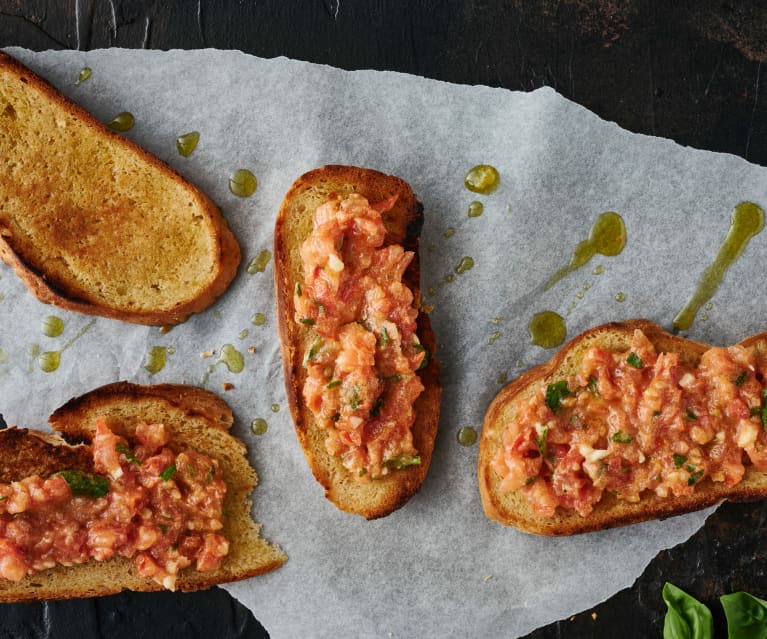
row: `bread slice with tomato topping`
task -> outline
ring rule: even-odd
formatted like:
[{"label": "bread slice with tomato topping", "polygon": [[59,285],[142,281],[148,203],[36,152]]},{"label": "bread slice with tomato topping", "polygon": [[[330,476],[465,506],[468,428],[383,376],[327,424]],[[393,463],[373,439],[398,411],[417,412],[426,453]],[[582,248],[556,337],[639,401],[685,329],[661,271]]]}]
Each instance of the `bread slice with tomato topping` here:
[{"label": "bread slice with tomato topping", "polygon": [[342,510],[372,519],[384,516],[405,504],[421,486],[429,468],[439,419],[440,388],[438,364],[434,356],[436,345],[428,316],[420,310],[418,246],[423,219],[422,207],[407,182],[374,170],[345,166],[325,166],[302,175],[286,194],[276,221],[274,243],[276,300],[285,384],[297,435],[314,476],[323,487],[327,498]]},{"label": "bread slice with tomato topping", "polygon": [[[168,384],[147,386],[115,382],[67,402],[50,416],[55,435],[15,427],[0,431],[0,507],[0,574],[13,577],[18,544],[32,521],[49,521],[36,548],[43,554],[54,539],[56,546],[87,543],[92,553],[112,556],[39,569],[18,579],[0,578],[0,601],[9,602],[101,596],[126,590],[143,591],[163,590],[162,580],[140,575],[136,556],[120,556],[120,549],[131,543],[152,557],[150,542],[174,533],[179,503],[207,514],[203,500],[208,499],[197,487],[223,482],[226,488],[221,504],[222,527],[208,537],[229,544],[215,565],[199,571],[194,564],[179,570],[171,587],[188,592],[261,574],[279,567],[287,557],[259,535],[260,526],[251,519],[251,492],[256,483],[256,474],[247,461],[245,445],[228,432],[233,420],[231,410],[218,396],[199,388]],[[96,523],[89,524],[86,533],[65,534],[73,509],[93,509],[100,514]],[[187,530],[181,530],[166,554],[169,562],[177,562],[187,539],[205,523],[196,522]],[[118,530],[124,517],[126,527],[139,519],[142,523],[127,534]],[[35,513],[19,521],[12,511],[26,512],[27,506]],[[65,478],[72,494],[61,495],[61,477]],[[180,502],[162,501],[163,496],[178,492]],[[132,470],[143,473],[128,481],[124,477]],[[138,483],[146,489],[135,504]],[[165,467],[162,457],[174,461]],[[42,512],[35,512],[31,505],[37,505]]]},{"label": "bread slice with tomato topping", "polygon": [[767,412],[765,386],[767,378],[767,333],[761,333],[731,347],[713,347],[669,333],[645,319],[596,326],[573,339],[548,362],[535,367],[504,387],[488,405],[479,446],[478,472],[479,490],[487,517],[526,532],[547,535],[572,535],[700,510],[726,499],[740,501],[767,497]]},{"label": "bread slice with tomato topping", "polygon": [[178,323],[209,306],[224,291],[235,276],[240,259],[240,247],[217,206],[197,188],[156,157],[109,128],[12,57],[0,51],[0,257],[13,268],[32,293],[42,301],[71,310],[140,324],[161,325]]}]

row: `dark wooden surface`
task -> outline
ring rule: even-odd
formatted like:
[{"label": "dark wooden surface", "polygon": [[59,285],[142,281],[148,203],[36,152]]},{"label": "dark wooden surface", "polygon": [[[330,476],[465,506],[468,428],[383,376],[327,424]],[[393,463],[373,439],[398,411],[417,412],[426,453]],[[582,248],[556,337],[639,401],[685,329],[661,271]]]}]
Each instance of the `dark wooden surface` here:
[{"label": "dark wooden surface", "polygon": [[[662,136],[699,148],[735,154],[767,166],[767,67],[767,1],[563,0],[426,0],[418,1],[370,0],[199,0],[195,2],[147,0],[0,0],[0,46],[18,45],[34,49],[88,49],[113,46],[156,49],[212,47],[243,50],[263,57],[284,56],[351,69],[368,68],[396,70],[454,82],[528,90],[546,85],[630,131]],[[658,555],[635,585],[595,608],[533,632],[529,637],[660,637],[664,610],[659,591],[667,578],[707,602],[714,612],[718,637],[727,636],[717,596],[740,588],[767,598],[764,533],[767,505],[724,505],[689,542]],[[135,635],[136,626],[104,623],[103,619],[185,619],[185,636],[256,636],[260,630],[244,609],[219,589],[195,595],[123,595],[98,601],[7,607],[0,610],[0,636],[57,636],[54,629],[39,620],[80,619],[80,637]],[[204,611],[224,609],[219,633],[210,633]],[[160,636],[178,636],[171,630]]]}]

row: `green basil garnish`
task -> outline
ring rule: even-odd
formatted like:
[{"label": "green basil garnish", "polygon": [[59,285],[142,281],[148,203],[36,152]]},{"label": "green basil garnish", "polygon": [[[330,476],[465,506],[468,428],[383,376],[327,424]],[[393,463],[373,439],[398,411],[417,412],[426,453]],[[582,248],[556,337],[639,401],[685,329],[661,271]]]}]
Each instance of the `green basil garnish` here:
[{"label": "green basil garnish", "polygon": [[359,395],[360,388],[358,385],[354,385],[352,389],[352,395],[349,401],[349,405],[352,410],[357,410],[362,401]]},{"label": "green basil garnish", "polygon": [[97,498],[105,496],[109,490],[109,483],[107,478],[101,475],[88,473],[78,470],[65,470],[57,473],[66,481],[73,495]]},{"label": "green basil garnish", "polygon": [[767,635],[767,602],[745,592],[736,592],[731,594],[721,596],[720,601],[724,609],[728,628],[728,637],[732,639],[765,639]]},{"label": "green basil garnish", "polygon": [[698,417],[697,416],[692,410],[688,408],[686,411],[685,418],[688,421],[698,421]]},{"label": "green basil garnish", "polygon": [[663,639],[713,639],[713,618],[709,609],[699,601],[682,590],[667,581],[663,587],[662,596],[668,608],[664,622]]},{"label": "green basil garnish", "polygon": [[330,382],[326,385],[326,388],[329,389],[335,388],[341,385],[342,381],[338,379],[337,379]]},{"label": "green basil garnish", "polygon": [[177,470],[175,464],[176,463],[172,463],[164,470],[163,470],[160,476],[164,481],[168,481],[175,475]]},{"label": "green basil garnish", "polygon": [[561,402],[563,398],[572,395],[565,380],[564,380],[547,385],[545,400],[546,405],[555,413],[558,412],[561,407]]},{"label": "green basil garnish", "polygon": [[[688,479],[688,486],[692,486],[704,475],[704,471],[702,469],[691,473]],[[690,470],[690,467],[687,468]]]},{"label": "green basil garnish", "polygon": [[673,461],[676,468],[679,468],[683,466],[687,460],[687,456],[680,454],[674,454],[673,457]]},{"label": "green basil garnish", "polygon": [[424,357],[421,363],[416,370],[419,371],[427,367],[430,357],[430,352],[422,344],[418,343],[413,345],[413,349],[419,352],[424,352]]},{"label": "green basil garnish", "polygon": [[598,379],[594,376],[590,376],[588,380],[587,387],[590,392],[595,395],[598,395]]},{"label": "green basil garnish", "polygon": [[763,428],[767,429],[767,387],[762,392],[762,404],[761,411],[760,415]]},{"label": "green basil garnish", "polygon": [[300,283],[298,282],[296,282],[295,287],[295,292],[298,297],[301,297],[302,295],[302,288]]},{"label": "green basil garnish", "polygon": [[381,408],[384,402],[383,396],[379,396],[374,403],[370,410],[369,414],[371,417],[375,417],[379,416]]},{"label": "green basil garnish", "polygon": [[642,369],[644,365],[642,360],[635,352],[630,352],[626,360],[627,363],[631,366],[638,369]]},{"label": "green basil garnish", "polygon": [[136,457],[134,453],[129,447],[124,444],[117,444],[115,447],[115,451],[122,454],[128,462],[133,463],[138,466],[141,466],[141,461]]},{"label": "green basil garnish", "polygon": [[614,442],[624,444],[628,444],[633,441],[633,437],[628,433],[622,431],[618,431],[612,435],[611,440]]},{"label": "green basil garnish", "polygon": [[391,340],[388,334],[388,332],[385,326],[382,326],[380,334],[380,343],[382,348],[386,348],[389,344]]},{"label": "green basil garnish", "polygon": [[404,469],[414,465],[421,465],[421,457],[418,455],[412,455],[401,454],[397,456],[383,461],[383,466],[395,469]]},{"label": "green basil garnish", "polygon": [[738,375],[734,382],[736,386],[740,386],[745,382],[747,375],[748,374],[744,371]]},{"label": "green basil garnish", "polygon": [[541,434],[535,438],[535,442],[538,448],[541,457],[546,458],[547,456],[547,446],[548,426],[545,426],[542,430]]},{"label": "green basil garnish", "polygon": [[311,318],[305,317],[306,318],[301,318],[300,322],[305,325],[309,326],[313,326],[317,323],[316,322],[315,320]]},{"label": "green basil garnish", "polygon": [[304,360],[304,366],[308,362],[312,361],[316,357],[320,350],[323,344],[322,340],[318,340],[313,343]]}]

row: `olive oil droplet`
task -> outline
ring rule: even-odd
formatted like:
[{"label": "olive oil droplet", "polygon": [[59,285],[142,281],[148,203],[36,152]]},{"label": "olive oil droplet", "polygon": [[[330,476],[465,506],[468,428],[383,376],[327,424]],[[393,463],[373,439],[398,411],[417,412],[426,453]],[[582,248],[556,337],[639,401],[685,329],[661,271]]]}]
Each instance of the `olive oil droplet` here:
[{"label": "olive oil droplet", "polygon": [[583,266],[597,253],[606,256],[615,256],[621,253],[626,243],[626,229],[622,217],[616,212],[609,211],[600,214],[591,228],[588,239],[580,242],[574,250],[569,264],[558,271],[545,283],[544,288],[547,290],[567,275]]},{"label": "olive oil droplet", "polygon": [[42,331],[44,335],[51,338],[60,336],[64,330],[64,323],[62,319],[56,316],[48,316],[43,319],[43,326]]},{"label": "olive oil droplet", "polygon": [[626,297],[624,292],[618,292],[615,296],[615,300],[620,303],[625,301]]},{"label": "olive oil droplet", "polygon": [[221,354],[216,363],[224,363],[230,372],[239,373],[244,369],[244,359],[242,354],[230,344],[226,344],[222,347]]},{"label": "olive oil droplet", "polygon": [[468,213],[468,217],[473,218],[478,217],[482,215],[484,211],[484,205],[480,202],[476,201],[472,201],[469,205],[467,215]]},{"label": "olive oil droplet", "polygon": [[604,266],[600,264],[601,265],[598,265],[594,268],[593,273],[595,275],[600,275],[604,273]]},{"label": "olive oil droplet", "polygon": [[567,334],[565,321],[560,315],[552,311],[545,311],[537,313],[533,316],[529,323],[528,328],[532,344],[539,346],[546,349],[553,348],[562,344],[565,339]]},{"label": "olive oil droplet", "polygon": [[443,233],[444,238],[449,238],[453,236],[455,233],[455,228],[451,227],[448,227]]},{"label": "olive oil droplet", "polygon": [[280,411],[280,405],[277,403],[273,403],[271,406],[271,411],[274,413],[276,413]]},{"label": "olive oil droplet", "polygon": [[462,274],[469,270],[473,268],[475,264],[473,258],[466,256],[461,259],[461,260],[457,267],[454,269],[456,274]]},{"label": "olive oil droplet", "polygon": [[485,195],[492,193],[497,189],[500,183],[500,176],[496,168],[490,165],[477,165],[470,170],[465,177],[464,184],[468,190]]},{"label": "olive oil droplet", "polygon": [[246,329],[242,329],[238,335],[239,339],[242,340],[246,338],[249,334],[249,331]]},{"label": "olive oil droplet", "polygon": [[183,157],[189,157],[195,149],[199,141],[200,133],[196,131],[190,132],[179,136],[176,140],[176,146],[179,154]]},{"label": "olive oil droplet", "polygon": [[122,132],[126,132],[133,128],[135,121],[134,116],[129,112],[121,112],[108,124],[109,128],[115,131]]},{"label": "olive oil droplet", "polygon": [[60,351],[47,351],[40,354],[38,362],[41,370],[48,373],[53,372],[59,368],[61,355]]},{"label": "olive oil droplet", "polygon": [[156,346],[151,348],[147,356],[147,360],[144,367],[149,373],[153,375],[161,371],[165,367],[167,359],[167,351],[166,347],[160,346]]},{"label": "olive oil droplet", "polygon": [[85,66],[80,72],[77,81],[75,82],[75,86],[78,86],[89,79],[92,74],[92,68]]},{"label": "olive oil droplet", "polygon": [[488,340],[488,344],[490,345],[494,344],[501,336],[501,334],[499,331],[495,331]]},{"label": "olive oil droplet", "polygon": [[0,349],[0,364],[9,362],[9,357],[7,353],[2,349]]},{"label": "olive oil droplet", "polygon": [[254,174],[250,171],[246,169],[238,169],[229,177],[229,188],[232,193],[239,197],[249,197],[254,194],[257,188],[257,180]]},{"label": "olive oil droplet", "polygon": [[261,435],[265,434],[268,430],[268,425],[265,419],[261,418],[255,418],[251,423],[251,431],[256,435]]},{"label": "olive oil droplet", "polygon": [[254,314],[254,315],[251,320],[252,324],[256,326],[261,326],[265,324],[266,318],[264,314],[259,312],[259,313]]},{"label": "olive oil droplet", "polygon": [[247,272],[250,274],[254,274],[264,272],[271,258],[271,254],[269,250],[264,249],[254,258],[250,261],[247,267]]},{"label": "olive oil droplet", "polygon": [[498,375],[496,381],[499,385],[504,384],[506,383],[508,379],[508,374],[505,372],[503,372]]},{"label": "olive oil droplet", "polygon": [[464,446],[471,446],[476,443],[477,437],[477,430],[470,426],[466,426],[461,428],[458,432],[457,437],[459,443]]},{"label": "olive oil droplet", "polygon": [[673,327],[677,330],[686,330],[691,327],[696,316],[702,305],[709,301],[719,287],[727,270],[740,256],[750,240],[754,236],[762,230],[765,220],[765,215],[762,208],[751,202],[741,202],[732,210],[730,228],[719,250],[715,259],[705,270],[694,294],[673,320]]}]

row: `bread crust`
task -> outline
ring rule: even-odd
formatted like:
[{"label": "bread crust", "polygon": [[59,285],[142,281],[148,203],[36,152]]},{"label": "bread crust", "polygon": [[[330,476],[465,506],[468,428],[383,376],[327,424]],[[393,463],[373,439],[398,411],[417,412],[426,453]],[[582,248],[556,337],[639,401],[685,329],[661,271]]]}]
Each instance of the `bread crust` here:
[{"label": "bread crust", "polygon": [[[0,163],[0,195],[7,191],[17,198],[13,209],[0,203],[0,258],[10,265],[33,294],[43,302],[73,311],[146,325],[168,325],[183,322],[190,314],[202,311],[224,292],[236,274],[241,257],[239,245],[218,208],[205,194],[165,163],[128,139],[114,132],[14,58],[0,50],[0,107],[6,99],[5,111],[0,108],[0,138],[14,135],[14,129],[2,133],[9,121],[17,119],[16,107],[41,105],[55,113],[56,121],[67,125],[48,127],[48,149],[19,148],[12,140],[3,148],[10,148],[4,163]],[[116,260],[115,252],[80,255],[80,248],[71,246],[57,254],[42,242],[23,239],[15,220],[41,210],[41,199],[58,198],[56,207],[80,223],[107,220],[107,226],[119,228],[123,215],[141,196],[115,184],[91,178],[88,162],[99,162],[95,157],[79,157],[68,149],[69,140],[56,133],[59,128],[77,130],[78,139],[88,141],[108,150],[116,165],[128,172],[138,166],[145,175],[133,177],[134,182],[163,184],[154,193],[167,191],[168,195],[144,204],[152,207],[152,218],[146,220],[147,250],[130,255],[123,261],[126,268],[152,252],[151,242],[165,222],[166,211],[173,207],[182,208],[172,193],[182,193],[199,224],[187,233],[204,233],[205,255],[197,255],[201,269],[207,273],[203,281],[190,283],[178,293],[169,291],[146,308],[110,301],[94,286],[85,286],[76,276],[70,262],[94,260],[90,266],[100,268],[106,260]],[[79,179],[76,184],[63,174],[34,176],[34,188],[20,185],[14,172],[25,154],[32,165],[40,156],[61,154],[87,168],[77,174]],[[92,189],[92,205],[86,211],[68,197],[71,190]],[[174,277],[166,270],[180,265],[157,262],[155,275],[169,281]],[[25,126],[42,126],[41,122],[31,122]],[[81,232],[82,224],[74,228]]]},{"label": "bread crust", "polygon": [[[228,488],[224,503],[224,534],[230,541],[229,552],[218,569],[205,572],[185,570],[178,575],[177,590],[190,591],[208,588],[216,584],[249,578],[276,569],[288,558],[279,549],[259,536],[260,526],[252,521],[250,494],[257,482],[255,472],[247,462],[245,445],[227,432],[233,420],[231,411],[224,401],[209,391],[188,386],[169,384],[145,386],[119,382],[98,388],[80,397],[72,399],[53,413],[49,420],[58,435],[49,435],[13,428],[0,432],[0,455],[22,453],[17,464],[3,473],[2,482],[17,481],[34,472],[46,476],[63,469],[77,467],[86,470],[92,468],[89,443],[95,432],[95,419],[103,416],[114,432],[134,441],[135,428],[141,421],[162,422],[171,434],[169,446],[177,452],[186,448],[194,448],[218,460]],[[10,602],[87,597],[113,594],[123,590],[156,591],[163,589],[157,582],[137,576],[132,559],[118,557],[100,562],[93,561],[75,566],[58,566],[26,577],[18,583],[0,579],[0,602]],[[87,442],[71,446],[69,442]]]},{"label": "bread crust", "polygon": [[[491,519],[527,532],[544,535],[569,535],[606,529],[652,519],[660,519],[702,509],[725,500],[746,501],[767,497],[767,474],[748,466],[743,480],[731,488],[705,477],[691,495],[662,498],[650,492],[643,493],[639,503],[628,503],[606,492],[587,517],[582,517],[573,511],[558,508],[553,518],[548,519],[534,515],[526,498],[517,491],[503,494],[498,489],[500,478],[492,468],[491,461],[500,447],[503,428],[514,416],[512,401],[517,397],[529,395],[576,372],[583,354],[593,345],[616,351],[629,349],[634,330],[640,329],[659,352],[679,352],[685,365],[697,366],[702,355],[711,346],[669,333],[656,324],[641,319],[605,324],[591,329],[574,338],[547,362],[531,369],[502,389],[491,402],[485,414],[479,448],[478,467],[479,490],[486,515]],[[763,352],[767,349],[767,333],[760,333],[741,342],[742,346],[755,346]]]},{"label": "bread crust", "polygon": [[399,178],[364,168],[330,165],[306,173],[297,180],[285,196],[276,221],[274,239],[275,291],[283,369],[288,401],[299,441],[315,478],[324,488],[326,497],[340,509],[370,519],[385,516],[404,505],[421,486],[429,468],[438,425],[440,397],[439,368],[435,355],[436,344],[427,313],[418,315],[417,335],[431,355],[428,365],[418,372],[425,390],[415,402],[416,420],[413,426],[414,445],[421,458],[421,464],[408,467],[367,483],[357,482],[336,458],[325,450],[326,431],[317,423],[304,401],[302,391],[307,374],[302,362],[314,339],[314,330],[295,322],[293,295],[296,282],[303,281],[302,263],[299,253],[300,246],[311,231],[313,211],[333,194],[343,197],[355,191],[373,202],[384,200],[396,194],[397,202],[383,217],[386,233],[384,245],[399,244],[416,255],[403,275],[403,282],[411,289],[417,304],[420,299],[420,275],[418,253],[420,231],[423,223],[423,210],[409,185]]}]

